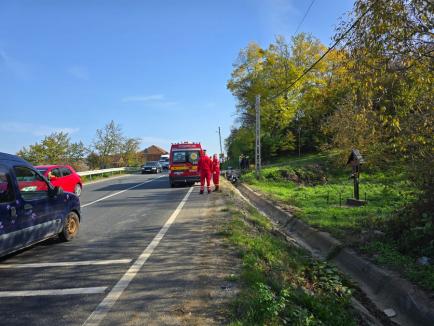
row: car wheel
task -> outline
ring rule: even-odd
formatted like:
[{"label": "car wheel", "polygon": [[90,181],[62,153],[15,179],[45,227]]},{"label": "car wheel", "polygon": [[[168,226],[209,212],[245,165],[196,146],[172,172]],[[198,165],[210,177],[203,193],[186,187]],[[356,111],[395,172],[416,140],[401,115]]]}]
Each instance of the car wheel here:
[{"label": "car wheel", "polygon": [[79,197],[80,197],[82,190],[82,186],[80,184],[76,184],[76,186],[74,188],[74,194]]},{"label": "car wheel", "polygon": [[145,174],[144,170],[143,172],[142,170],[141,174]]},{"label": "car wheel", "polygon": [[171,188],[174,188],[175,187],[175,183],[171,182],[170,184]]},{"label": "car wheel", "polygon": [[79,228],[79,224],[80,224],[78,215],[74,212],[70,212],[67,217],[66,220],[65,224],[62,230],[59,235],[59,236],[62,241],[71,241],[78,234]]}]

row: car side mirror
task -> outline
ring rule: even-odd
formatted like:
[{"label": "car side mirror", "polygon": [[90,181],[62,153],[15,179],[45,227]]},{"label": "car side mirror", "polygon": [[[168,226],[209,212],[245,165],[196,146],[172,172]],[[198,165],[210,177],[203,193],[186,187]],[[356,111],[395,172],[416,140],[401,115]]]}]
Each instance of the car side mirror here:
[{"label": "car side mirror", "polygon": [[63,188],[56,186],[55,188],[54,186],[54,190],[53,188],[51,192],[52,197],[63,195],[64,191],[63,192]]},{"label": "car side mirror", "polygon": [[53,175],[50,175],[49,178],[50,181],[58,179],[57,178],[57,177]]}]

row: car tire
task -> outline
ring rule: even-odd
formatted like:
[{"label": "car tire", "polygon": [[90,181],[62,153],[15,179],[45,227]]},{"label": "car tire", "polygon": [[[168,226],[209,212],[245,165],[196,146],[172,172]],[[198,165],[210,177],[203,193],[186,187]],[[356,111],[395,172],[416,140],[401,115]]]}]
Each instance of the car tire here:
[{"label": "car tire", "polygon": [[175,187],[175,183],[171,182],[170,184],[171,188],[174,188]]},{"label": "car tire", "polygon": [[143,172],[142,170],[141,174],[145,174],[144,170]]},{"label": "car tire", "polygon": [[65,224],[62,230],[59,234],[59,238],[63,241],[67,242],[70,241],[77,236],[79,229],[80,224],[78,215],[74,212],[70,212],[67,217],[65,223]]},{"label": "car tire", "polygon": [[79,197],[80,197],[82,191],[82,187],[78,182],[74,188],[74,194]]}]

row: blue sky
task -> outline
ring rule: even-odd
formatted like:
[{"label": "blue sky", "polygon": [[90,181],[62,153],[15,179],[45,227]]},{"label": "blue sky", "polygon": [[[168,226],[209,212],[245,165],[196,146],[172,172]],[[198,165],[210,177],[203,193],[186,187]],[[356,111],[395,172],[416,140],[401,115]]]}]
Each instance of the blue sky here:
[{"label": "blue sky", "polygon": [[[54,131],[68,131],[73,141],[82,141],[89,146],[97,130],[111,120],[120,124],[126,136],[142,138],[142,149],[154,143],[168,150],[171,142],[190,140],[199,141],[212,153],[219,151],[217,128],[221,126],[223,138],[227,137],[234,120],[235,100],[226,88],[233,64],[240,50],[250,42],[256,42],[265,47],[279,35],[291,37],[312,0],[79,0],[0,0],[0,151],[13,153],[23,147],[41,140],[46,135]],[[352,8],[353,0],[316,0],[299,31],[311,33],[329,46],[338,19]]]}]

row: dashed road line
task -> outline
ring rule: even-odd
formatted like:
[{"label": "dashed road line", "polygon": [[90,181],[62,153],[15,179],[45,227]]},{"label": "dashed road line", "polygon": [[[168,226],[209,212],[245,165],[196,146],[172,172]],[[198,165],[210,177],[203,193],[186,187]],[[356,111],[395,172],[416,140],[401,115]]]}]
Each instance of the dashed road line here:
[{"label": "dashed road line", "polygon": [[93,294],[100,294],[106,291],[107,287],[89,287],[85,288],[76,288],[62,289],[40,290],[16,291],[0,291],[0,298],[11,297],[20,297],[43,296],[60,296],[64,295]]},{"label": "dashed road line", "polygon": [[36,268],[59,267],[66,267],[79,266],[98,265],[102,265],[125,264],[129,264],[133,259],[120,259],[118,260],[104,260],[82,261],[61,262],[43,263],[38,263],[16,264],[0,264],[0,269],[11,269],[32,268]]},{"label": "dashed road line", "polygon": [[136,185],[118,192],[114,193],[91,202],[80,206],[82,207],[80,208],[84,208],[91,205],[101,201],[112,197],[123,193],[127,191],[138,187],[163,177],[164,176],[159,176],[157,177],[152,179]]},{"label": "dashed road line", "polygon": [[147,260],[151,255],[170,227],[173,223],[185,204],[194,187],[191,187],[190,189],[169,218],[164,225],[150,243],[133,264],[96,308],[84,323],[83,326],[98,326],[117,301],[124,291],[135,277]]}]

